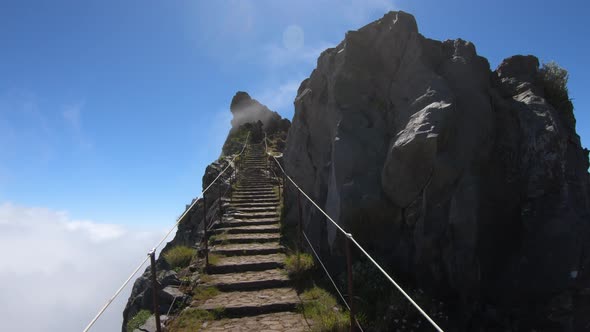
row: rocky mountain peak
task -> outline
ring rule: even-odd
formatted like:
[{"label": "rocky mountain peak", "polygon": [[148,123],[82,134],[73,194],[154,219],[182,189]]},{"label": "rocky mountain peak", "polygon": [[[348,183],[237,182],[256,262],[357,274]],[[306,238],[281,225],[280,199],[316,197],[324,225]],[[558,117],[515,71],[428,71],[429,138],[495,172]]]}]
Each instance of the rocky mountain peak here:
[{"label": "rocky mountain peak", "polygon": [[238,91],[231,100],[230,110],[233,115],[233,119],[231,121],[232,129],[236,129],[241,125],[248,123],[255,123],[259,121],[266,127],[272,126],[273,122],[278,122],[283,118],[277,113],[272,111],[267,107],[251,97],[247,92]]},{"label": "rocky mountain peak", "polygon": [[[407,282],[448,303],[460,313],[449,322],[449,329],[463,331],[500,327],[504,330],[546,330],[577,331],[590,323],[581,313],[589,307],[590,275],[578,271],[590,271],[590,235],[590,183],[588,173],[588,151],[582,148],[571,109],[571,103],[551,103],[547,98],[548,86],[539,77],[539,62],[537,57],[518,55],[507,58],[492,73],[488,60],[477,54],[475,44],[461,39],[438,41],[421,36],[413,15],[402,12],[389,12],[380,19],[346,35],[339,45],[322,53],[311,76],[302,82],[295,100],[295,113],[285,149],[285,167],[303,189],[335,220],[388,264],[388,268]],[[323,249],[326,256],[337,256],[343,243],[333,228],[323,226],[323,217],[311,204],[303,204],[304,225],[315,245]],[[296,201],[287,202],[287,220],[297,221]],[[530,307],[532,298],[540,305]],[[391,314],[380,311],[380,318]]]}]

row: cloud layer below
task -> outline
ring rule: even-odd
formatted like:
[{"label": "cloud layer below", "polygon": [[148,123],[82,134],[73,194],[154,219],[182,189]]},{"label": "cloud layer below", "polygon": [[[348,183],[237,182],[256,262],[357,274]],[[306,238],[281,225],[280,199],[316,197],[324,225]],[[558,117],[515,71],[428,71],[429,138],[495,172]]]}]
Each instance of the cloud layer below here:
[{"label": "cloud layer below", "polygon": [[[103,224],[85,220],[73,220],[64,212],[40,208],[19,206],[11,203],[0,203],[0,252],[3,256],[0,261],[0,312],[11,319],[3,321],[3,331],[81,331],[145,256],[147,252],[163,235],[164,231],[137,232],[114,224]],[[122,312],[131,288],[131,283],[111,305],[91,331],[120,331]]]}]

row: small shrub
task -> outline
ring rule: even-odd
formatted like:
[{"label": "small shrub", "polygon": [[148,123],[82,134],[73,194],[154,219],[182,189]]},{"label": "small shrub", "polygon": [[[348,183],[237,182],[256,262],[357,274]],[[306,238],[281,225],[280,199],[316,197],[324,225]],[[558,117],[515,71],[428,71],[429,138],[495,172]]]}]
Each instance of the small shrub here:
[{"label": "small shrub", "polygon": [[224,258],[225,256],[218,254],[214,254],[210,253],[208,257],[209,263],[211,265],[216,265],[219,263],[220,259]]},{"label": "small shrub", "polygon": [[349,327],[350,317],[348,313],[343,311],[338,305],[336,299],[328,292],[318,287],[314,287],[302,293],[301,297],[303,300],[302,312],[306,318],[313,320],[313,331],[347,331]]},{"label": "small shrub", "polygon": [[173,269],[178,268],[182,268],[187,267],[190,263],[192,259],[195,254],[195,250],[189,247],[183,246],[177,246],[164,253],[164,258],[169,265]]},{"label": "small shrub", "polygon": [[127,323],[126,328],[128,332],[132,332],[136,329],[137,329],[144,324],[151,315],[151,312],[147,310],[141,310]]},{"label": "small shrub", "polygon": [[569,102],[567,84],[569,76],[567,70],[561,67],[556,62],[552,61],[551,62],[543,64],[540,70],[540,77],[543,83],[545,96],[548,102],[556,108],[561,108]]},{"label": "small shrub", "polygon": [[196,286],[193,290],[193,300],[200,301],[198,302],[203,302],[207,300],[212,298],[220,293],[220,292],[216,287],[212,287]]},{"label": "small shrub", "polygon": [[222,311],[217,310],[211,311],[204,310],[193,308],[190,308],[183,310],[179,316],[172,320],[168,326],[168,332],[191,332],[200,330],[204,322],[214,320],[220,318]]},{"label": "small shrub", "polygon": [[297,254],[290,255],[286,258],[285,263],[285,268],[290,275],[300,276],[313,269],[315,265],[314,260],[312,256],[306,253],[295,253]]}]

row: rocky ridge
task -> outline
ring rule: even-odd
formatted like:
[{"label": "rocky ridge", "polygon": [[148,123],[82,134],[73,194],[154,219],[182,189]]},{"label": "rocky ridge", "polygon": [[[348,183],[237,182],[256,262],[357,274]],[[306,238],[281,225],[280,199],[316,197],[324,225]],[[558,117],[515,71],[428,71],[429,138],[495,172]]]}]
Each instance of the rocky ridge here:
[{"label": "rocky ridge", "polygon": [[[159,301],[159,313],[166,313],[171,309],[171,313],[176,313],[178,307],[171,308],[173,301],[176,306],[180,302],[186,303],[190,301],[190,297],[179,291],[181,280],[190,278],[191,284],[201,283],[199,272],[195,270],[188,276],[181,276],[171,268],[162,255],[174,247],[183,246],[198,248],[203,239],[203,224],[209,225],[217,220],[224,205],[226,196],[220,198],[219,193],[227,193],[231,184],[229,175],[234,172],[235,164],[231,162],[232,158],[241,151],[249,132],[248,143],[259,143],[264,137],[264,131],[276,143],[274,148],[281,152],[291,121],[282,118],[244,92],[238,92],[232,100],[230,109],[234,117],[231,122],[232,126],[222,150],[220,158],[206,167],[202,180],[204,190],[218,175],[222,170],[229,166],[226,172],[193,207],[189,209],[194,200],[184,208],[189,210],[179,224],[175,236],[162,250],[156,262],[157,268],[157,279],[161,286],[158,293]],[[152,311],[152,297],[151,274],[149,266],[144,272],[134,283],[131,294],[123,313],[122,331],[127,332],[127,323],[143,309]],[[153,314],[143,326],[146,331],[152,331],[155,327],[155,320]],[[207,206],[207,215],[203,216],[205,199]],[[272,317],[260,319],[272,321]],[[162,320],[167,318],[162,314]]]}]

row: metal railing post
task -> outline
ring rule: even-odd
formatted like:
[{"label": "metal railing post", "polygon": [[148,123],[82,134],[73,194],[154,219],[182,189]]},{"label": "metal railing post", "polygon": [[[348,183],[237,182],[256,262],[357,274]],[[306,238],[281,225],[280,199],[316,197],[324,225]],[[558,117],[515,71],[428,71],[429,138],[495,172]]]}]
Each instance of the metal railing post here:
[{"label": "metal railing post", "polygon": [[287,185],[288,185],[286,181],[286,176],[284,172],[282,177],[283,181],[283,205],[285,206],[286,201],[287,197]]},{"label": "metal railing post", "polygon": [[208,253],[209,255],[208,244],[208,235],[207,214],[207,204],[205,195],[203,195],[203,200],[204,204],[203,209],[203,223],[204,227],[205,257],[205,261],[206,263],[205,268],[208,268],[209,264],[209,260]]},{"label": "metal railing post", "polygon": [[282,196],[281,195],[281,185],[280,178],[277,177],[277,180],[276,178],[278,185],[279,201],[280,201]]},{"label": "metal railing post", "polygon": [[223,212],[222,209],[222,197],[221,188],[221,184],[222,183],[218,184],[218,214],[220,221],[221,223],[222,221]]},{"label": "metal railing post", "polygon": [[303,247],[302,244],[303,220],[302,222],[302,217],[303,219],[302,213],[301,198],[301,194],[298,190],[298,212],[299,216],[298,227],[298,251],[301,252]]},{"label": "metal railing post", "polygon": [[155,248],[148,253],[149,257],[150,255],[151,267],[152,282],[153,304],[153,311],[155,316],[157,332],[161,332],[161,325],[159,312],[158,299],[158,288],[159,290],[156,273],[155,252]]},{"label": "metal railing post", "polygon": [[350,331],[353,332],[356,330],[355,325],[355,314],[353,296],[353,280],[352,263],[351,246],[350,242],[352,242],[348,236],[345,239],[346,245],[345,243],[347,265],[348,283],[348,299],[350,310]]}]

